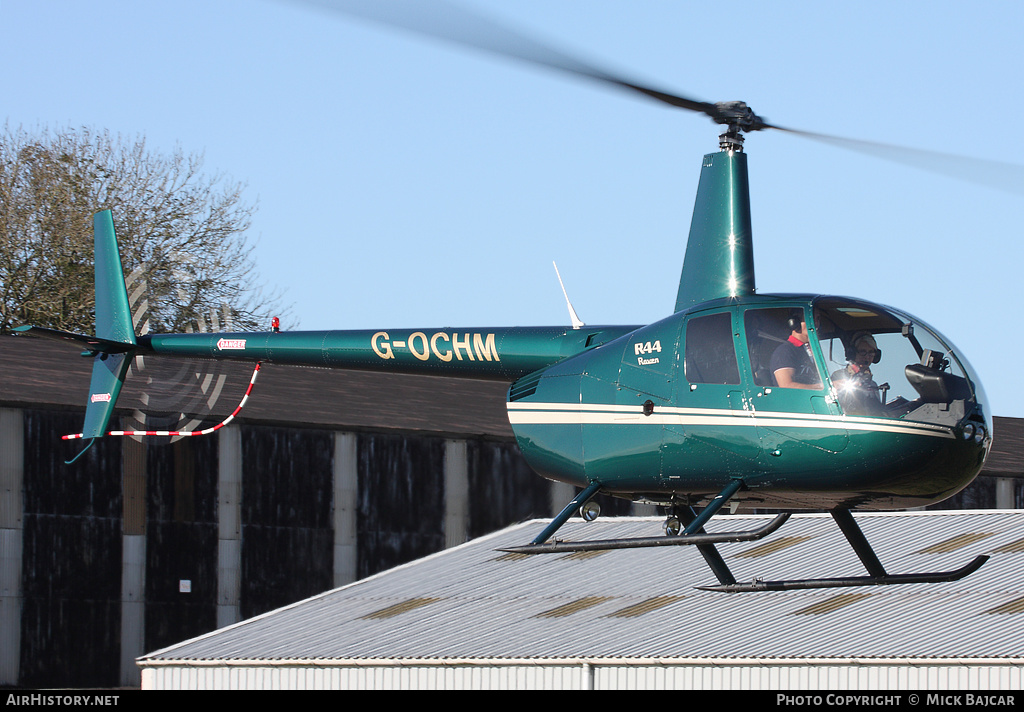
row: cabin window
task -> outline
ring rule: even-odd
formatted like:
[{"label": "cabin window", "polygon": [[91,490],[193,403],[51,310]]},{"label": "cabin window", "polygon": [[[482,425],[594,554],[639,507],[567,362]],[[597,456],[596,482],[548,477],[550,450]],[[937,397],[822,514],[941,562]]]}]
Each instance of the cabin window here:
[{"label": "cabin window", "polygon": [[740,380],[730,312],[723,312],[689,319],[686,329],[685,346],[685,375],[688,383],[726,384],[731,385],[739,384]]},{"label": "cabin window", "polygon": [[745,332],[749,356],[755,384],[761,387],[801,388],[811,390],[823,389],[822,381],[816,362],[808,347],[800,345],[793,332],[801,332],[801,323],[805,318],[803,310],[798,308],[748,309],[744,315]]}]

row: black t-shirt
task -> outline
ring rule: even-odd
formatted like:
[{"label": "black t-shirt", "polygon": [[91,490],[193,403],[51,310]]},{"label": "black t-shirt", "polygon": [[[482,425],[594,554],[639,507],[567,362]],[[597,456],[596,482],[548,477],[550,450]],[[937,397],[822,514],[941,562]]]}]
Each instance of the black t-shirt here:
[{"label": "black t-shirt", "polygon": [[787,340],[776,348],[770,362],[770,368],[773,380],[778,384],[775,378],[775,372],[781,369],[794,369],[793,380],[798,383],[809,385],[820,385],[821,381],[816,368],[806,346],[802,345],[798,346]]}]

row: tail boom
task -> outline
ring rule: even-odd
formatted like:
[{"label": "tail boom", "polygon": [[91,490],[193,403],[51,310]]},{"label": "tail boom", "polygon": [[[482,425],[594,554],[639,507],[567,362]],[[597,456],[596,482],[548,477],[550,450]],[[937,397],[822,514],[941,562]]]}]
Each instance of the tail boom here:
[{"label": "tail boom", "polygon": [[495,380],[512,381],[575,354],[636,330],[635,326],[613,326],[575,330],[562,327],[525,327],[458,329],[319,331],[174,334],[148,335],[140,339],[139,348],[154,353],[196,358],[230,359],[294,365],[415,374],[424,374]]}]

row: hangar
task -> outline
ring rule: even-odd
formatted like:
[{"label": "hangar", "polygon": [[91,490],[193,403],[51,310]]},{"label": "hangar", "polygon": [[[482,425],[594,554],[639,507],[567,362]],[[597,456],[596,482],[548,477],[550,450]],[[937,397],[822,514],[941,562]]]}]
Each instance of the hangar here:
[{"label": "hangar", "polygon": [[[533,689],[738,689],[825,690],[1020,689],[1024,667],[1024,583],[1019,574],[1024,553],[1024,511],[982,511],[862,514],[857,517],[889,567],[916,572],[951,569],[984,552],[993,558],[979,571],[958,582],[738,594],[702,591],[692,588],[713,578],[693,546],[531,556],[496,551],[529,540],[543,524],[533,520],[140,658],[144,689]],[[766,542],[719,545],[739,577],[783,578],[803,575],[863,576],[861,565],[827,515],[797,515]],[[564,531],[567,540],[652,536],[658,531],[660,520],[630,517],[573,523]],[[733,515],[708,528],[753,529],[757,515]]]},{"label": "hangar", "polygon": [[[59,437],[80,427],[90,363],[65,344],[2,336],[0,344],[0,466],[0,668],[0,684],[42,687],[139,685],[138,657],[347,585],[526,520],[552,516],[573,494],[533,474],[518,455],[504,410],[503,383],[267,366],[248,405],[233,424],[209,437],[167,442],[107,439],[71,466],[63,463],[76,451]],[[943,504],[951,508],[1019,509],[1024,503],[1024,419],[996,418],[994,449],[981,476],[970,488]],[[609,515],[653,515],[655,511],[612,498],[601,504]],[[130,418],[131,390],[139,400],[138,384],[128,383],[122,401]]]}]

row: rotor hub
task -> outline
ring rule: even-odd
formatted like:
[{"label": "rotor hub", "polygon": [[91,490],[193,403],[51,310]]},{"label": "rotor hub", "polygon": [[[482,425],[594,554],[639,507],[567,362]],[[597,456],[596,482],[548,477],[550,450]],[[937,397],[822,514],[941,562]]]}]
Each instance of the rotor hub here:
[{"label": "rotor hub", "polygon": [[718,102],[714,104],[715,109],[712,117],[715,122],[729,126],[730,131],[747,132],[761,130],[769,127],[768,123],[754,112],[744,101],[730,101],[728,102]]}]

